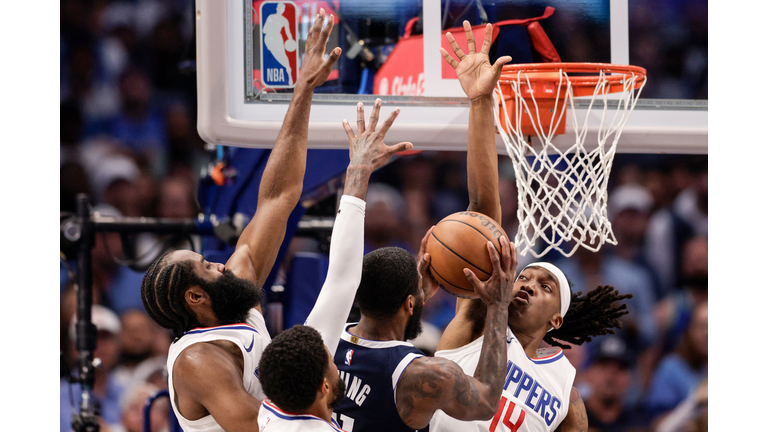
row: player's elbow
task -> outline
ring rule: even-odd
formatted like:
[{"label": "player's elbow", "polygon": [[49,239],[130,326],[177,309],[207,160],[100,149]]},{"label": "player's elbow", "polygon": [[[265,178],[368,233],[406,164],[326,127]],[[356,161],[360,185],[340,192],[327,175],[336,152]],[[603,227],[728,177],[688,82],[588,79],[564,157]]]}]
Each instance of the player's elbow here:
[{"label": "player's elbow", "polygon": [[494,404],[487,400],[482,400],[477,406],[475,412],[476,420],[490,420],[495,414],[498,407],[498,403]]}]

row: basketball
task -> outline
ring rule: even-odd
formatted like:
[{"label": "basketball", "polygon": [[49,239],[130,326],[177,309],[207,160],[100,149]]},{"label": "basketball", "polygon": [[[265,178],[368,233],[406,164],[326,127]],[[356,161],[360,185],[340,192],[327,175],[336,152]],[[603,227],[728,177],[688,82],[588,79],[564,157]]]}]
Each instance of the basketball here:
[{"label": "basketball", "polygon": [[427,251],[430,255],[430,270],[435,279],[445,290],[453,295],[464,298],[479,298],[463,271],[467,267],[482,281],[487,280],[493,272],[493,268],[486,245],[488,241],[492,242],[501,260],[501,245],[499,241],[501,236],[507,236],[499,224],[491,218],[481,213],[466,211],[452,214],[444,218],[435,226],[430,237],[427,242]]},{"label": "basketball", "polygon": [[284,46],[285,46],[286,51],[290,52],[294,52],[295,51],[297,47],[297,43],[295,40],[291,39],[286,41]]}]

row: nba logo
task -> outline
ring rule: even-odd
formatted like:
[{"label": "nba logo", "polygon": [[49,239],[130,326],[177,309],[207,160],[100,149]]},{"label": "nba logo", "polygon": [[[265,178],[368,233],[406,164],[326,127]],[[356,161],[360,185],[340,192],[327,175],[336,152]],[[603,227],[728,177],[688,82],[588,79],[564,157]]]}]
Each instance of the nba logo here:
[{"label": "nba logo", "polygon": [[354,350],[350,349],[348,350],[347,351],[345,357],[345,364],[347,365],[351,365],[351,359],[354,352]]},{"label": "nba logo", "polygon": [[289,88],[295,85],[298,73],[299,55],[297,38],[298,20],[297,8],[295,4],[289,1],[271,2],[267,1],[262,3],[260,7],[261,51],[261,81],[266,87],[279,88]]}]

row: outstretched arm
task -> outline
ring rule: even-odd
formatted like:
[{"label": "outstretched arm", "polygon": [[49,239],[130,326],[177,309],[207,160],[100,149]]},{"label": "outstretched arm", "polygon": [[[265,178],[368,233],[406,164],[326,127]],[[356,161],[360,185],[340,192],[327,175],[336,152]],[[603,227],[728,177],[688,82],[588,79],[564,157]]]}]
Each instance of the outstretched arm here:
[{"label": "outstretched arm", "polygon": [[465,54],[459,46],[451,33],[447,33],[446,37],[459,61],[455,60],[445,49],[440,48],[441,55],[455,70],[463,90],[470,100],[469,128],[467,161],[468,189],[470,204],[468,210],[483,213],[500,223],[501,217],[501,209],[499,201],[497,151],[495,141],[495,126],[493,114],[493,92],[502,70],[502,66],[511,60],[510,56],[500,57],[492,66],[488,54],[491,48],[492,24],[486,24],[485,35],[481,49],[477,53],[473,32],[468,21],[463,22],[469,52]]},{"label": "outstretched arm", "polygon": [[364,229],[365,201],[370,176],[374,170],[383,165],[396,153],[412,148],[412,143],[400,143],[390,147],[383,143],[384,135],[392,124],[399,113],[399,108],[391,113],[380,130],[376,130],[381,100],[376,99],[368,127],[365,127],[363,103],[359,103],[357,107],[358,135],[354,134],[345,119],[343,124],[349,138],[350,150],[350,162],[347,172],[344,190],[331,238],[328,275],[314,306],[305,323],[319,331],[330,352],[334,355],[345,323],[361,279],[364,244]]},{"label": "outstretched arm", "polygon": [[[464,53],[450,32],[445,35],[459,60],[458,62],[445,49],[440,48],[441,55],[455,70],[461,85],[470,102],[467,166],[469,205],[468,210],[483,213],[499,223],[502,217],[498,187],[499,180],[498,169],[498,158],[495,140],[495,126],[493,112],[493,92],[500,76],[503,65],[512,59],[508,56],[502,56],[491,66],[488,55],[491,45],[492,25],[487,23],[481,51],[477,52],[473,32],[468,21],[463,22],[469,53]],[[472,341],[471,326],[467,313],[471,301],[466,299],[457,299],[456,316],[443,333],[438,349],[450,349],[462,346]]]},{"label": "outstretched arm", "polygon": [[556,432],[588,432],[588,421],[585,406],[580,394],[576,388],[572,386],[568,412],[565,418],[561,423],[556,430]]},{"label": "outstretched arm", "polygon": [[460,420],[486,420],[492,418],[498,407],[503,386],[507,360],[506,335],[509,305],[512,299],[516,262],[514,250],[503,236],[500,240],[502,251],[501,262],[491,242],[488,246],[488,252],[493,264],[493,275],[485,282],[481,282],[469,269],[464,272],[487,307],[483,344],[474,376],[467,376],[456,363],[439,357],[421,357],[416,359],[404,370],[396,389],[396,405],[401,418],[410,428],[421,429],[428,424],[436,410],[440,409],[450,416]]},{"label": "outstretched arm", "polygon": [[310,31],[306,45],[306,53],[286,116],[262,176],[260,186],[256,213],[239,238],[235,251],[225,266],[238,276],[249,279],[260,284],[266,279],[274,264],[280,246],[284,238],[288,217],[296,206],[301,195],[306,164],[309,113],[314,89],[326,80],[333,65],[340,55],[340,48],[334,49],[328,59],[324,58],[326,43],[333,26],[333,16],[325,28],[320,30],[326,13],[321,9]]}]

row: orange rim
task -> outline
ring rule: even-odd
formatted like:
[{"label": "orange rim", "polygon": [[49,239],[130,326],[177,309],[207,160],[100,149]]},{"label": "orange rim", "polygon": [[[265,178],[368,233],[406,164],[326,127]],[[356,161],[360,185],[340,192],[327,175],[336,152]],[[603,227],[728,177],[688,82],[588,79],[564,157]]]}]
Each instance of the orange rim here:
[{"label": "orange rim", "polygon": [[[501,76],[499,80],[499,84],[508,84],[518,81],[518,72],[520,82],[524,83],[528,81],[532,83],[552,82],[554,78],[559,81],[559,71],[569,74],[567,78],[573,87],[582,88],[594,88],[598,83],[601,70],[605,73],[605,79],[610,86],[610,93],[623,91],[623,85],[619,86],[627,75],[638,77],[632,89],[642,88],[646,80],[646,69],[637,66],[602,63],[532,63],[528,64],[509,64],[503,66]],[[574,73],[590,75],[569,75]],[[558,74],[553,77],[553,73]]]}]

